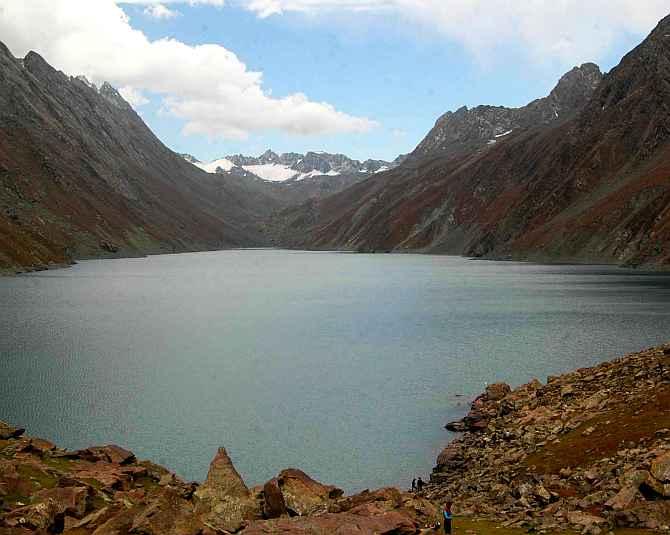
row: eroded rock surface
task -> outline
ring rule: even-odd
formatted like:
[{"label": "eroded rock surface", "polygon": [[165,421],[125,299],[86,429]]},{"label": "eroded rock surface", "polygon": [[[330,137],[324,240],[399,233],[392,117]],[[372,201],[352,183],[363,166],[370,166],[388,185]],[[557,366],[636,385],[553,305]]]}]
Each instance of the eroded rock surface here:
[{"label": "eroded rock surface", "polygon": [[460,514],[501,519],[510,526],[529,527],[549,530],[569,526],[581,532],[598,533],[617,527],[660,529],[670,525],[670,358],[670,345],[632,354],[616,360],[548,379],[545,385],[536,380],[513,390],[505,385],[492,385],[472,403],[471,410],[463,420],[449,424],[449,428],[466,432],[441,451],[426,494],[432,500],[453,499]]},{"label": "eroded rock surface", "polygon": [[22,430],[0,422],[0,490],[0,535],[20,535],[30,533],[66,533],[72,535],[156,535],[160,534],[207,535],[242,533],[324,534],[331,533],[382,534],[418,534],[422,525],[434,519],[436,512],[429,502],[394,489],[383,489],[347,497],[337,487],[320,483],[298,469],[286,469],[262,486],[250,490],[235,468],[226,450],[220,447],[211,464],[207,478],[202,484],[185,482],[165,468],[148,461],[139,461],[132,452],[118,446],[93,447],[75,451],[64,450],[47,441],[23,435]]}]

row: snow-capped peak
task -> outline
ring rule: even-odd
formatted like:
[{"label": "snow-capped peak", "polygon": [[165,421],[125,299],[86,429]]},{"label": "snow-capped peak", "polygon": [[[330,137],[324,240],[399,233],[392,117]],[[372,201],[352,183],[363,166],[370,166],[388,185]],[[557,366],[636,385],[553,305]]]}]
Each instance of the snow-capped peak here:
[{"label": "snow-capped peak", "polygon": [[200,162],[193,164],[209,173],[216,173],[218,169],[220,169],[226,172],[230,171],[235,165],[229,160],[225,158],[221,158],[207,163],[203,162]]},{"label": "snow-capped peak", "polygon": [[380,160],[367,160],[363,162],[351,159],[342,154],[332,154],[321,151],[304,154],[294,153],[284,153],[280,155],[269,150],[257,157],[251,157],[240,154],[228,156],[208,163],[199,162],[192,157],[187,159],[205,171],[211,173],[221,172],[226,173],[234,172],[234,168],[241,172],[244,171],[266,181],[278,182],[297,181],[320,176],[329,177],[345,174],[371,174],[388,170],[396,166],[396,162],[387,162]]}]

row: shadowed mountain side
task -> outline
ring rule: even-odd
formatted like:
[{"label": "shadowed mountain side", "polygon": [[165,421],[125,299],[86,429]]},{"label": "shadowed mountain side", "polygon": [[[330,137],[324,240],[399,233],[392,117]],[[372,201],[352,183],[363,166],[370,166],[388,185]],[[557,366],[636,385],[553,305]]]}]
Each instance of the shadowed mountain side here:
[{"label": "shadowed mountain side", "polygon": [[[282,212],[277,219],[281,241],[298,247],[335,248],[369,251],[392,250],[418,250],[479,256],[561,261],[595,261],[664,267],[670,265],[670,33],[670,17],[666,17],[643,43],[623,58],[620,64],[605,76],[592,95],[570,119],[521,127],[468,150],[435,150],[421,156],[419,149],[398,168],[375,176],[327,199]],[[578,82],[583,89],[583,77],[570,76]],[[586,96],[583,90],[571,93]]]},{"label": "shadowed mountain side", "polygon": [[31,52],[23,60],[15,58],[3,44],[0,48],[0,269],[9,271],[70,262],[73,258],[141,255],[149,253],[263,245],[268,243],[260,231],[259,220],[278,205],[271,197],[233,183],[223,182],[191,165],[161,143],[132,109],[109,84],[103,84],[99,90],[82,79],[69,77],[51,67],[38,55]]}]

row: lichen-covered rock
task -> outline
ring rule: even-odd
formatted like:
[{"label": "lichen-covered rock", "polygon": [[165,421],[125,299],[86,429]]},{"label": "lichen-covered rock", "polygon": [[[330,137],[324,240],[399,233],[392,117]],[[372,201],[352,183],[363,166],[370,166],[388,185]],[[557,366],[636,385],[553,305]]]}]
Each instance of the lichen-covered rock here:
[{"label": "lichen-covered rock", "polygon": [[231,532],[239,531],[250,520],[262,518],[262,512],[259,504],[252,496],[242,478],[235,468],[225,448],[220,448],[210,465],[206,481],[194,492],[197,499],[195,512],[205,525],[215,530],[223,530]]},{"label": "lichen-covered rock", "polygon": [[293,514],[301,516],[309,515],[319,511],[325,511],[329,502],[343,495],[343,491],[335,486],[322,484],[312,478],[302,471],[298,469],[291,468],[283,471],[277,476],[278,483],[283,495],[287,509]]}]

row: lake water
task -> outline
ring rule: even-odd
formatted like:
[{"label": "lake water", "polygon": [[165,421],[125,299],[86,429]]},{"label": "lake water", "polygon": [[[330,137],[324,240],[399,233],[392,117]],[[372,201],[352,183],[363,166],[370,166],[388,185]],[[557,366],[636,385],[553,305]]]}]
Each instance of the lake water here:
[{"label": "lake water", "polygon": [[469,399],[483,390],[487,382],[503,380],[515,384],[568,370],[670,340],[670,276],[598,266],[545,266],[422,255],[375,255],[257,250],[246,250],[83,262],[69,269],[0,279],[0,417],[69,448],[108,443],[124,444],[141,457],[163,463],[187,479],[202,480],[218,445],[225,445],[248,484],[260,484],[288,466],[298,466],[320,480],[354,490],[391,484],[406,486],[415,474],[427,476],[439,451],[451,437],[442,425],[463,414]]}]

